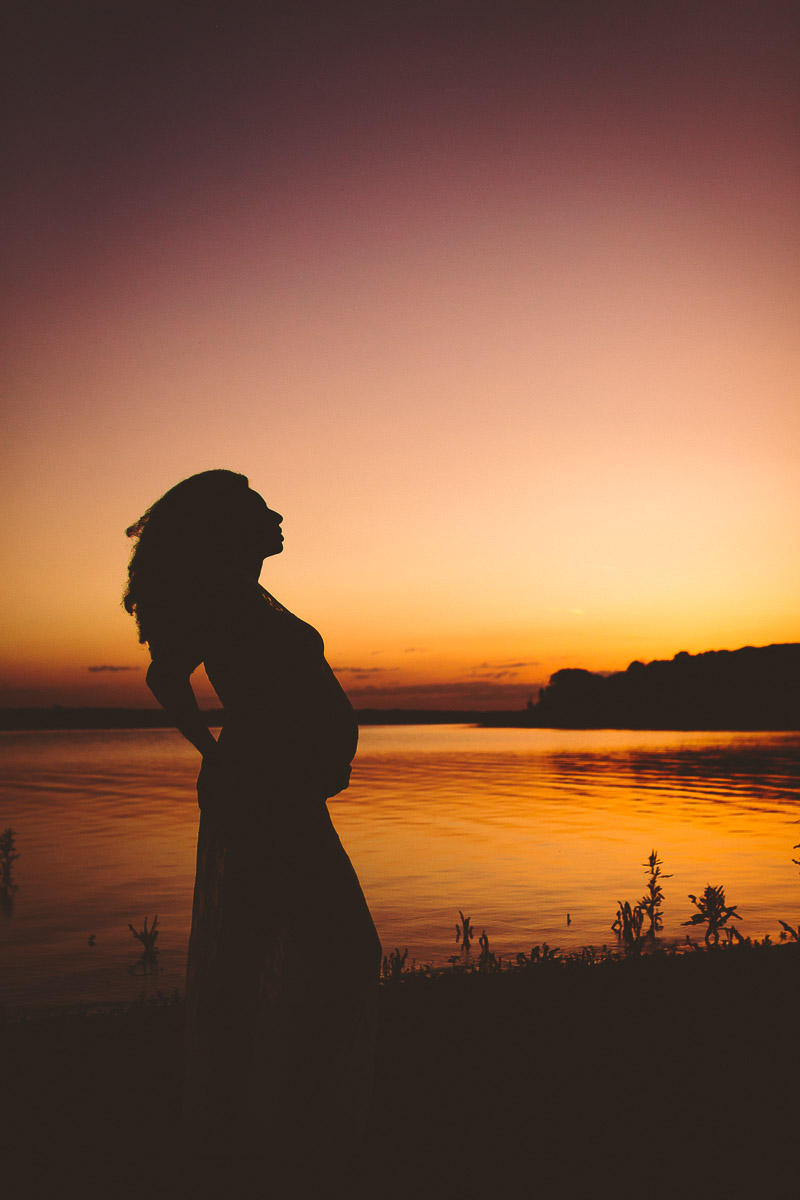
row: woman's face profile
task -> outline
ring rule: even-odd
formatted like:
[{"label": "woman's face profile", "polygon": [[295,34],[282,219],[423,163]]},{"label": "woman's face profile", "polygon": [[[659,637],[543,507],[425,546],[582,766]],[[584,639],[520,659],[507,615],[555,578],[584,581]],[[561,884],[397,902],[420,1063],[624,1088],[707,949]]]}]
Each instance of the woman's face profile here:
[{"label": "woman's face profile", "polygon": [[284,539],[280,527],[283,519],[282,515],[270,509],[259,493],[249,488],[248,493],[247,526],[246,535],[247,541],[261,558],[266,558],[282,552]]}]

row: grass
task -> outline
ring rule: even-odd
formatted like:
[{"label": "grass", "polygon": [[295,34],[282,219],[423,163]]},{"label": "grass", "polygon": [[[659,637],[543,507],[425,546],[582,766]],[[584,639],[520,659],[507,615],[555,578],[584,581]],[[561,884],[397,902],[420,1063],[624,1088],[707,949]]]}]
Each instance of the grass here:
[{"label": "grass", "polygon": [[641,950],[644,937],[643,933],[644,913],[642,907],[638,904],[631,905],[629,901],[620,901],[614,922],[611,927],[613,931],[617,933],[626,951],[631,954],[638,954]]},{"label": "grass", "polygon": [[[711,933],[713,914],[718,937],[679,943],[660,938],[644,903],[638,903],[640,952],[631,952],[622,935],[616,945],[567,952],[544,943],[503,961],[491,951],[489,934],[483,928],[475,955],[466,951],[474,935],[471,919],[459,911],[459,953],[449,967],[417,966],[399,946],[384,957],[374,1101],[361,1161],[345,1190],[332,1181],[329,1195],[433,1198],[492,1195],[541,1195],[565,1200],[597,1192],[599,1177],[621,1198],[640,1194],[645,1179],[649,1196],[789,1195],[796,1184],[796,1116],[791,1102],[800,1072],[800,1042],[792,1036],[800,987],[800,938],[784,944],[741,937],[722,887],[708,888],[693,898],[696,928]],[[179,1134],[183,1005],[179,996],[158,994],[124,1007],[55,1013],[38,1019],[0,1021],[3,1120],[8,1196],[26,1194],[9,1172],[29,1173],[49,1159],[54,1177],[33,1195],[54,1194],[63,1179],[79,1181],[83,1197],[132,1195],[209,1196],[224,1193],[206,1162],[187,1159]],[[657,913],[665,899],[655,850],[647,863]],[[155,953],[156,920],[132,934]],[[733,1125],[738,1131],[735,1153],[729,1148]],[[146,1146],[146,1169],[141,1172],[140,1143]]]},{"label": "grass", "polygon": [[155,944],[159,934],[157,927],[159,917],[155,915],[150,929],[148,931],[147,918],[145,916],[143,929],[138,932],[131,923],[128,927],[135,938],[141,942],[143,947],[142,955],[136,964],[130,969],[132,974],[140,970],[142,974],[156,974],[158,970],[158,949]]},{"label": "grass", "polygon": [[474,935],[474,930],[471,924],[471,919],[464,916],[463,912],[459,909],[459,921],[456,925],[456,944],[461,946],[465,954],[469,953],[471,941]]},{"label": "grass", "polygon": [[[542,948],[499,971],[410,970],[388,977],[381,989],[375,1094],[360,1170],[362,1185],[328,1195],[437,1198],[486,1195],[576,1197],[595,1193],[598,1169],[619,1197],[634,1196],[643,1178],[653,1178],[647,1194],[699,1197],[748,1194],[734,1188],[755,1174],[749,1195],[793,1194],[778,1175],[784,1160],[795,1169],[795,1114],[784,1098],[793,1095],[800,1066],[800,1045],[784,1032],[795,1027],[800,958],[794,946],[740,942],[729,945],[683,953],[670,949],[632,957],[618,950],[564,955]],[[58,1194],[46,1190],[25,1192],[8,1177],[16,1167],[28,1173],[49,1158],[56,1181],[70,1178],[84,1197],[119,1195],[202,1196],[207,1164],[186,1161],[179,1136],[183,1003],[175,996],[159,995],[116,1010],[59,1014],[36,1020],[0,1023],[7,1195]],[[734,1155],[727,1152],[733,1118],[741,1132]]]},{"label": "grass", "polygon": [[12,870],[13,864],[19,855],[16,850],[14,829],[8,827],[0,835],[0,910],[10,916],[13,912],[14,898],[19,886],[14,883]]},{"label": "grass", "polygon": [[[683,943],[660,942],[658,936],[663,930],[664,881],[673,877],[664,872],[662,861],[654,848],[646,861],[647,881],[645,894],[639,902],[620,901],[611,928],[618,936],[617,950],[590,946],[567,953],[546,944],[533,946],[529,954],[519,952],[505,962],[491,951],[487,931],[483,929],[478,940],[480,951],[477,961],[470,958],[470,944],[474,936],[472,921],[459,909],[455,940],[463,952],[449,957],[449,968],[434,968],[428,963],[407,965],[408,949],[401,954],[397,948],[383,960],[383,982],[398,982],[411,976],[433,978],[446,973],[468,974],[528,971],[539,966],[593,967],[639,956],[646,950],[648,957],[672,958],[690,953],[738,947],[744,950],[767,950],[775,944],[767,933],[761,940],[744,937],[728,923],[731,919],[742,920],[736,906],[727,904],[724,886],[708,884],[701,894],[689,894],[688,898],[697,911],[682,924],[697,927],[704,927],[704,948],[687,936]],[[780,941],[800,944],[800,929],[780,919],[782,930]],[[799,867],[800,859],[793,860]]]},{"label": "grass", "polygon": [[698,910],[683,925],[706,925],[705,940],[707,945],[716,945],[719,940],[719,932],[731,918],[742,919],[735,907],[726,905],[724,888],[720,885],[715,886],[708,884],[700,897],[690,893],[689,898]]},{"label": "grass", "polygon": [[[783,932],[780,935],[781,941],[790,940],[800,944],[800,924],[794,927],[789,923],[781,919],[779,923],[782,927]],[[795,865],[800,866],[800,859],[791,858]],[[800,844],[796,844],[793,848],[800,849]]]},{"label": "grass", "polygon": [[657,850],[653,849],[648,857],[648,861],[645,865],[648,871],[648,878],[646,892],[640,904],[644,916],[649,922],[649,932],[652,937],[663,929],[663,919],[662,910],[664,895],[661,880],[670,878],[673,876],[664,874],[661,869],[663,865],[657,854]]}]

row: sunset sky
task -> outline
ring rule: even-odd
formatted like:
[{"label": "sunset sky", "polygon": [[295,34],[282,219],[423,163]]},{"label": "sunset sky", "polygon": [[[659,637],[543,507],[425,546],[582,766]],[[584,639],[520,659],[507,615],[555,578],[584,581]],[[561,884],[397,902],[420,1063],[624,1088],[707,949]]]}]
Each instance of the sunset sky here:
[{"label": "sunset sky", "polygon": [[325,637],[328,657],[357,706],[517,707],[563,666],[608,670],[675,653],[800,640],[800,452],[798,254],[800,19],[794,2],[652,3],[286,3],[27,2],[18,11],[10,42],[12,184],[3,294],[5,337],[2,534],[3,704],[147,704],[146,655],[120,602],[130,547],[123,529],[180,477],[215,466],[240,470],[285,518],[286,551],[265,565],[262,582]]}]

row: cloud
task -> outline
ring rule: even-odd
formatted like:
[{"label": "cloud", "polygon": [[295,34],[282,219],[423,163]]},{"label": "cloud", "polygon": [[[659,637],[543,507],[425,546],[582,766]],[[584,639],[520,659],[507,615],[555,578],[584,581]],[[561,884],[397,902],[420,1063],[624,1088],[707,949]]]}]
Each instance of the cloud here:
[{"label": "cloud", "polygon": [[133,671],[138,671],[142,668],[138,666],[120,665],[95,665],[88,666],[87,670],[92,673],[111,672],[111,673]]},{"label": "cloud", "polygon": [[474,670],[468,673],[470,678],[478,678],[499,680],[506,677],[514,678],[519,672],[500,669],[502,670]]},{"label": "cloud", "polygon": [[425,653],[427,648],[413,647],[408,647],[402,652],[408,654],[413,653]]},{"label": "cloud", "polygon": [[496,663],[484,662],[468,673],[468,678],[479,678],[499,680],[505,678],[511,679],[516,677],[519,669],[539,666],[538,660],[526,660],[516,662]]},{"label": "cloud", "polygon": [[377,667],[347,666],[333,666],[334,673],[341,674],[348,673],[360,678],[370,674],[382,672],[387,668]]},{"label": "cloud", "polygon": [[505,670],[516,669],[527,667],[534,667],[539,665],[539,660],[524,660],[526,661],[491,663],[486,661],[479,664],[479,669],[501,669]]}]

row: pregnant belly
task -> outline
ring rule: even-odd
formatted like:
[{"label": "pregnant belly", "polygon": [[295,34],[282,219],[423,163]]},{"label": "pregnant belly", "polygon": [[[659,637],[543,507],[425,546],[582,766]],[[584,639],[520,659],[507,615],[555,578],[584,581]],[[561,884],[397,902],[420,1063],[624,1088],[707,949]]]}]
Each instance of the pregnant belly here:
[{"label": "pregnant belly", "polygon": [[342,727],[320,725],[313,721],[293,722],[278,718],[274,712],[262,713],[250,709],[246,714],[226,712],[219,743],[224,764],[232,779],[239,780],[246,788],[277,787],[301,788],[331,796],[348,786],[351,761],[356,750],[357,735]]}]

